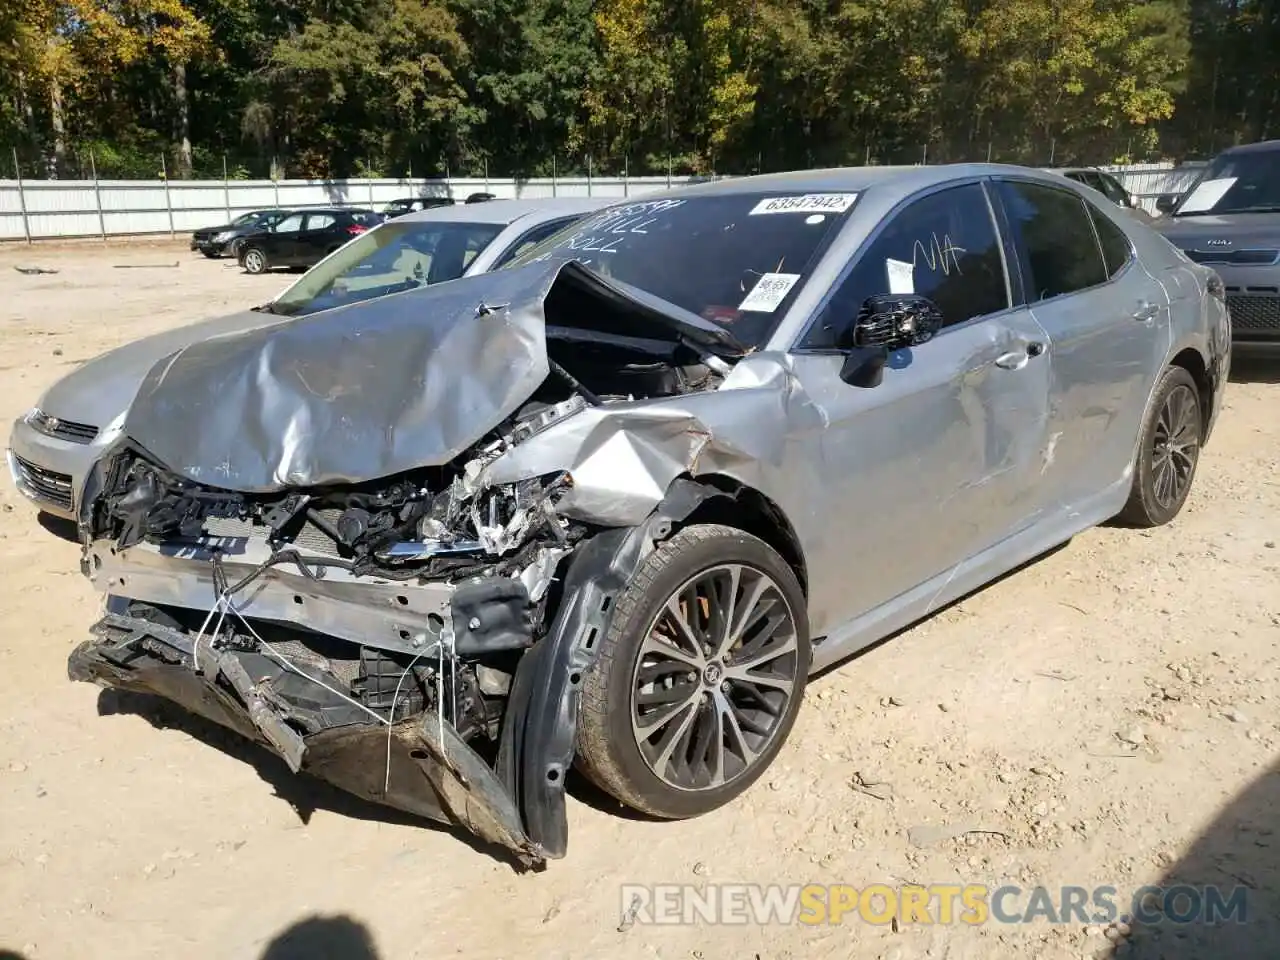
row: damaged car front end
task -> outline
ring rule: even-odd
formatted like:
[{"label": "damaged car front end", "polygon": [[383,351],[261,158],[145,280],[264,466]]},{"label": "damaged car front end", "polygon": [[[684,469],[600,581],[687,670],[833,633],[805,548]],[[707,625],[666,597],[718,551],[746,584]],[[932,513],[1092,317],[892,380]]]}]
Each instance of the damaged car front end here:
[{"label": "damaged car front end", "polygon": [[[155,366],[138,393],[120,443],[90,474],[80,517],[84,572],[109,599],[106,614],[69,659],[71,678],[164,697],[264,745],[288,763],[360,797],[467,829],[530,865],[566,851],[565,778],[574,758],[580,691],[617,597],[658,542],[715,491],[677,478],[684,455],[638,470],[631,456],[627,475],[575,484],[574,466],[600,472],[581,448],[554,429],[618,406],[643,411],[647,401],[713,391],[744,349],[718,326],[614,285],[571,261],[531,265],[348,308],[363,311],[359,324],[338,309],[267,330],[195,344]],[[699,434],[677,416],[674,431],[653,426],[653,436]]]},{"label": "damaged car front end", "polygon": [[[1165,524],[1178,514],[1222,392],[1205,370],[1223,370],[1221,303],[1164,241],[1055,176],[997,167],[811,171],[706,184],[611,206],[535,246],[506,268],[193,343],[157,362],[142,380],[115,445],[89,476],[79,512],[84,571],[108,597],[106,615],[69,659],[72,678],[160,695],[262,743],[290,764],[367,799],[464,827],[529,865],[566,854],[565,783],[571,766],[628,808],[671,820],[702,815],[739,797],[768,769],[794,726],[809,676],[908,626],[1095,524],[1119,515],[1138,527]],[[1033,264],[1001,254],[1058,228],[1021,226],[1035,209],[1017,191],[1055,192],[1095,252],[1100,277],[1117,249],[1144,266],[1042,305]],[[1076,327],[1128,312],[1129,295],[1152,309],[1083,339]],[[1165,418],[1178,424],[1180,467],[1173,468]],[[1170,298],[1174,286],[1202,296]]]}]

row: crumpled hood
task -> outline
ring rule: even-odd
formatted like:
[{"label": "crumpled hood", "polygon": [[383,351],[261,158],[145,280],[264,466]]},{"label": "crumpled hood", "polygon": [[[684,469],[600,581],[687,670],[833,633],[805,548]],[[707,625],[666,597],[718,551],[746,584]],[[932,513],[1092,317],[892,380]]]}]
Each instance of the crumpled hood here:
[{"label": "crumpled hood", "polygon": [[450,461],[513,413],[549,375],[542,302],[559,272],[555,265],[538,264],[455,281],[301,317],[274,326],[192,344],[156,364],[146,376],[127,415],[123,432],[168,468],[195,481],[240,492],[269,492],[284,488],[356,483]]},{"label": "crumpled hood", "polygon": [[192,343],[219,335],[282,322],[287,318],[254,311],[244,312],[213,318],[146,337],[112,350],[84,363],[49,387],[36,404],[42,411],[60,419],[105,426],[124,413],[133,399],[142,379],[157,361]]}]

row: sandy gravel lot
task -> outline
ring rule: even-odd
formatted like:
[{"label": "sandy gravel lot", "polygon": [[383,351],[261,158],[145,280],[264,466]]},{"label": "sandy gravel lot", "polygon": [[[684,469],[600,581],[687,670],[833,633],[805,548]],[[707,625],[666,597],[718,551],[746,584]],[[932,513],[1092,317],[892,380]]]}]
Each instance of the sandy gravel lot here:
[{"label": "sandy gravel lot", "polygon": [[[66,679],[65,658],[98,614],[65,528],[44,524],[5,479],[0,486],[0,945],[27,960],[181,958],[396,960],[445,957],[686,958],[908,958],[1280,957],[1280,361],[1237,359],[1235,380],[1187,510],[1172,526],[1146,533],[1100,528],[812,683],[796,730],[772,772],[740,802],[695,822],[651,823],[626,816],[579,785],[570,806],[570,856],[538,874],[520,875],[450,832],[387,815],[289,774],[283,764],[223,733]],[[243,276],[231,263],[203,261],[177,244],[0,248],[0,412],[8,426],[54,378],[105,349],[148,332],[264,301],[292,278]],[[973,883],[1117,888],[1122,905],[1140,884],[1178,881],[1248,887],[1248,923],[1217,928],[1066,923],[872,925],[850,917],[840,925],[659,926],[621,922],[623,883]],[[23,276],[14,265],[44,265],[58,274]]]}]

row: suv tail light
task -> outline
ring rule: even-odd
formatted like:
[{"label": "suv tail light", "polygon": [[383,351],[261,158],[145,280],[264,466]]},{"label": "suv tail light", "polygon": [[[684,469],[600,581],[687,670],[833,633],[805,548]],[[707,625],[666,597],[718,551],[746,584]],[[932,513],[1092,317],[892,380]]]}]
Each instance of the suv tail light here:
[{"label": "suv tail light", "polygon": [[345,227],[345,232],[352,236],[356,236],[365,232],[369,229],[365,226],[358,224],[352,224]]},{"label": "suv tail light", "polygon": [[1207,292],[1212,296],[1220,300],[1225,300],[1226,291],[1223,281],[1219,275],[1215,272],[1211,272],[1206,284]]}]

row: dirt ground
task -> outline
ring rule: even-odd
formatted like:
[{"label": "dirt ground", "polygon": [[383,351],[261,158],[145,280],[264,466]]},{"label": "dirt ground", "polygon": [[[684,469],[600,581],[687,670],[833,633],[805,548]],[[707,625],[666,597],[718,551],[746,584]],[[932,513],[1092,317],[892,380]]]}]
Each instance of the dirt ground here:
[{"label": "dirt ground", "polygon": [[[1178,958],[1280,956],[1280,655],[1280,360],[1241,358],[1188,508],[1173,525],[1146,533],[1100,528],[812,683],[796,729],[773,770],[738,803],[695,821],[659,824],[630,817],[579,784],[571,791],[569,856],[536,874],[521,874],[447,830],[411,823],[289,775],[283,764],[212,729],[66,679],[65,658],[99,613],[95,595],[77,570],[78,548],[4,482],[0,484],[0,945],[29,960],[187,958],[393,960],[442,957],[795,958],[1072,958],[1119,955]],[[0,410],[7,428],[57,376],[107,348],[146,333],[266,300],[293,278],[243,276],[230,262],[207,262],[174,243],[0,248]],[[1248,923],[1231,927],[1110,927],[1072,922],[874,925],[848,916],[841,925],[652,925],[624,916],[623,883],[1002,884],[1117,888],[1122,906],[1139,885],[1175,881],[1248,887]],[[14,266],[47,266],[58,274],[22,275]]]}]

